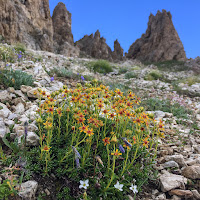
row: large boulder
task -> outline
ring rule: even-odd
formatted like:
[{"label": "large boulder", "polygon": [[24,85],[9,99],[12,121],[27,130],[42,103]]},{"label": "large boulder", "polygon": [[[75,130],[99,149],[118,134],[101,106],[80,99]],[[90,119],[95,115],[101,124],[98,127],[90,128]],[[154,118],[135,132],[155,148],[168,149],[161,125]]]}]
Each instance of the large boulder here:
[{"label": "large boulder", "polygon": [[52,20],[50,15],[49,2],[48,0],[1,0],[0,3],[0,34],[8,41],[12,43],[20,42],[25,44],[28,47],[33,49],[40,50],[52,51],[53,39],[53,31]]},{"label": "large boulder", "polygon": [[62,54],[68,56],[75,56],[79,55],[79,49],[74,47],[74,44],[73,35],[71,31],[71,14],[67,9],[65,5],[61,2],[59,2],[57,6],[55,8],[53,12],[53,16],[52,17],[54,33],[53,35],[54,45],[54,51],[57,53]]},{"label": "large boulder", "polygon": [[166,10],[162,10],[162,12],[158,11],[156,15],[151,14],[149,17],[148,27],[145,34],[142,35],[141,38],[136,40],[130,47],[127,56],[127,58],[136,59],[143,61],[154,62],[170,60],[177,60],[182,61],[186,60],[186,56],[183,45],[179,37],[177,32],[174,27],[172,20],[172,16],[170,12],[166,12]]}]

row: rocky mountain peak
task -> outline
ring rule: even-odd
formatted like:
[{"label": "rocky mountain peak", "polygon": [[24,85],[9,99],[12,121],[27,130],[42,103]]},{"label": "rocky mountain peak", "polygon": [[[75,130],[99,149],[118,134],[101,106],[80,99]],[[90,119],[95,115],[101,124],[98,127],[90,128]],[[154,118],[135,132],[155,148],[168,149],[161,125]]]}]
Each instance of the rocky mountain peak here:
[{"label": "rocky mountain peak", "polygon": [[124,51],[121,46],[118,40],[115,40],[114,43],[114,49],[112,57],[113,57],[113,60],[123,60],[124,56]]},{"label": "rocky mountain peak", "polygon": [[73,36],[71,29],[71,22],[72,24],[71,18],[71,14],[67,9],[65,5],[61,1],[55,8],[53,12],[52,20],[53,24],[53,28],[54,32],[53,34],[54,46],[54,50],[57,54],[58,53],[65,55],[70,56],[78,55],[79,50],[78,49],[74,47],[74,43]]},{"label": "rocky mountain peak", "polygon": [[172,20],[172,16],[171,13],[166,11],[167,10],[162,10],[162,12],[158,11],[156,15],[150,14],[149,18],[148,27],[145,34],[142,35],[140,39],[137,40],[131,45],[127,55],[128,58],[137,59],[143,61],[150,61],[155,62],[169,60],[185,60],[186,56],[183,45],[179,37],[177,32],[174,27]]}]

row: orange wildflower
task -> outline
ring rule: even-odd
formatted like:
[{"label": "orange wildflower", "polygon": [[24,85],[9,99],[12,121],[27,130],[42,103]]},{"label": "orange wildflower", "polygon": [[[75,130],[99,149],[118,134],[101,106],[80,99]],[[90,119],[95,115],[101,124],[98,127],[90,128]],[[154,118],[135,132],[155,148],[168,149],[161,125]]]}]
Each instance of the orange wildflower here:
[{"label": "orange wildflower", "polygon": [[106,138],[102,139],[104,143],[104,147],[105,146],[108,144],[110,144],[110,138],[108,137],[104,137]]}]

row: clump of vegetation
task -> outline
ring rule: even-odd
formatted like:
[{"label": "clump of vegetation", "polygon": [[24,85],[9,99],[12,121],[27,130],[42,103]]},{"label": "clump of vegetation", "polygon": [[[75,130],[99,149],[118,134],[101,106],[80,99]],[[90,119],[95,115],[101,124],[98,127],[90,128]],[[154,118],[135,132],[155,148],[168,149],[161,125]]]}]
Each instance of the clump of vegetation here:
[{"label": "clump of vegetation", "polygon": [[21,85],[25,85],[32,86],[34,81],[33,77],[25,72],[24,72],[20,70],[12,70],[2,69],[4,70],[0,70],[0,85],[2,85],[6,88],[10,87],[14,87],[16,89],[20,89]]},{"label": "clump of vegetation", "polygon": [[[107,86],[97,84],[97,80],[93,80],[92,84],[85,83],[85,87],[79,83],[75,89],[70,89],[65,86],[58,91],[56,91],[47,96],[45,92],[39,89],[35,94],[39,99],[39,108],[37,112],[36,122],[38,127],[39,147],[26,148],[18,153],[24,154],[20,156],[25,158],[26,162],[25,171],[31,172],[37,176],[45,176],[50,178],[49,174],[54,173],[57,181],[61,181],[59,187],[62,188],[56,195],[59,199],[65,199],[65,196],[77,199],[93,199],[98,196],[107,199],[119,200],[126,199],[126,195],[130,194],[135,198],[137,193],[142,190],[142,186],[153,176],[153,164],[156,157],[156,153],[159,137],[164,137],[163,131],[164,127],[162,121],[156,123],[152,114],[146,114],[143,107],[140,106],[140,99],[130,91],[125,95],[120,89],[110,90]],[[63,181],[63,176],[72,183],[73,188],[67,186]],[[19,154],[13,155],[11,163],[16,162],[16,158]],[[75,195],[72,191],[76,191]]]},{"label": "clump of vegetation", "polygon": [[166,71],[175,71],[173,72],[182,71],[187,71],[189,68],[185,63],[184,61],[168,60],[170,61],[165,61],[153,63],[145,63],[145,65],[148,65],[153,64],[158,67],[159,70]]},{"label": "clump of vegetation", "polygon": [[200,83],[200,77],[198,76],[192,76],[187,78],[181,81],[184,83],[189,85],[187,86],[190,86],[196,83]]},{"label": "clump of vegetation", "polygon": [[0,61],[1,59],[4,63],[5,61],[5,65],[8,63],[14,63],[16,61],[20,61],[25,55],[25,53],[26,49],[24,45],[20,43],[18,43],[14,46],[10,46],[2,45],[0,47]]},{"label": "clump of vegetation", "polygon": [[54,68],[49,72],[47,73],[51,76],[54,76],[55,75],[59,77],[70,78],[78,78],[78,75],[76,74],[71,70],[67,69],[64,67],[60,68]]},{"label": "clump of vegetation", "polygon": [[97,60],[99,61],[90,62],[88,65],[89,68],[96,73],[96,72],[105,74],[113,71],[112,67],[108,61],[104,60]]},{"label": "clump of vegetation", "polygon": [[135,73],[133,72],[127,72],[125,75],[125,79],[136,78],[139,76]]},{"label": "clump of vegetation", "polygon": [[152,81],[153,80],[157,80],[163,78],[163,76],[158,70],[154,70],[150,72],[143,78],[146,80]]},{"label": "clump of vegetation", "polygon": [[118,73],[120,74],[124,74],[129,70],[126,68],[120,68]]},{"label": "clump of vegetation", "polygon": [[[153,116],[144,114],[144,108],[138,106],[139,100],[135,95],[130,92],[126,98],[118,88],[113,92],[103,85],[97,86],[94,80],[94,86],[88,83],[84,89],[79,83],[76,89],[72,90],[65,87],[57,92],[52,93],[50,97],[48,97],[44,103],[40,102],[40,110],[38,110],[39,116],[37,120],[39,128],[40,146],[40,150],[34,151],[36,155],[32,156],[32,162],[37,161],[38,169],[37,173],[48,174],[56,170],[56,176],[60,177],[66,176],[76,182],[80,182],[80,188],[86,189],[83,193],[83,198],[94,198],[98,195],[104,198],[122,199],[127,192],[121,188],[124,188],[133,186],[132,178],[135,178],[139,189],[148,178],[153,160],[156,155],[152,157],[149,154],[156,140],[154,137],[163,137],[163,125],[161,121],[158,126],[153,120]],[[152,131],[152,135],[149,135],[147,125],[151,122],[155,123]],[[46,97],[44,91],[38,91],[42,98]],[[128,100],[124,103],[120,101],[121,97]],[[63,97],[63,101],[56,101]],[[143,170],[140,169],[143,165]],[[101,178],[98,177],[101,173]],[[50,159],[54,157],[54,160]]]},{"label": "clump of vegetation", "polygon": [[143,101],[142,104],[148,111],[154,111],[159,110],[165,112],[174,113],[172,114],[178,118],[181,118],[188,119],[188,114],[192,114],[192,111],[187,109],[183,106],[178,103],[173,103],[169,100],[161,100],[157,98],[150,98],[148,99]]},{"label": "clump of vegetation", "polygon": [[19,52],[24,53],[26,52],[26,48],[24,44],[20,43],[16,43],[14,46],[15,51],[19,53]]}]

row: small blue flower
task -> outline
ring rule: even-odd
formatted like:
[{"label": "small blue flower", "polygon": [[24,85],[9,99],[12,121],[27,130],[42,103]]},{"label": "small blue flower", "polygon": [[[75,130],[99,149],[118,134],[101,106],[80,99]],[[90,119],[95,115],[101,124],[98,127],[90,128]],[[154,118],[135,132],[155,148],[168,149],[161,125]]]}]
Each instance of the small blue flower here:
[{"label": "small blue flower", "polygon": [[80,168],[80,164],[79,159],[77,156],[75,159],[76,163],[76,167],[79,168]]},{"label": "small blue flower", "polygon": [[18,54],[18,59],[19,59],[23,56],[21,54]]},{"label": "small blue flower", "polygon": [[79,152],[77,151],[76,147],[72,146],[73,152],[74,150],[75,158],[81,158],[81,156]]},{"label": "small blue flower", "polygon": [[81,77],[81,78],[84,82],[85,78],[82,76]]},{"label": "small blue flower", "polygon": [[51,82],[54,81],[54,77],[51,77]]},{"label": "small blue flower", "polygon": [[79,73],[76,74],[79,75]]},{"label": "small blue flower", "polygon": [[122,152],[120,153],[125,153],[125,150],[121,144],[119,144],[119,150]]}]

